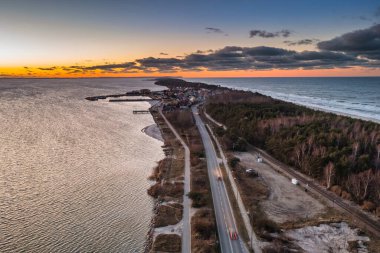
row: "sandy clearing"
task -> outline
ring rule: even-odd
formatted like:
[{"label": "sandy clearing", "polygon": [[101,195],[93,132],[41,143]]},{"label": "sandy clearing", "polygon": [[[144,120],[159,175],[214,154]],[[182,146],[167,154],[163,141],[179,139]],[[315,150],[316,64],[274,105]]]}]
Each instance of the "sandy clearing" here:
[{"label": "sandy clearing", "polygon": [[341,222],[342,223],[321,224],[318,226],[309,226],[297,229],[287,231],[285,235],[293,239],[296,244],[302,248],[306,252],[334,252],[347,253],[351,252],[349,249],[349,242],[357,242],[357,252],[363,253],[367,253],[368,250],[364,242],[368,242],[369,238],[365,236],[358,236],[358,229],[353,229],[349,227],[347,223]]},{"label": "sandy clearing", "polygon": [[155,228],[154,231],[153,238],[155,239],[157,235],[162,234],[176,234],[180,236],[182,235],[183,220],[182,220],[177,223],[178,224],[172,225],[167,225],[169,226]]},{"label": "sandy clearing", "polygon": [[270,219],[276,222],[281,223],[289,221],[296,221],[303,218],[310,218],[324,211],[324,207],[320,202],[309,195],[300,187],[292,184],[288,178],[279,173],[266,163],[257,163],[255,155],[249,152],[235,152],[234,155],[240,159],[243,166],[247,168],[252,168],[256,170],[260,176],[270,189],[270,194],[268,199],[261,202],[261,206]]}]

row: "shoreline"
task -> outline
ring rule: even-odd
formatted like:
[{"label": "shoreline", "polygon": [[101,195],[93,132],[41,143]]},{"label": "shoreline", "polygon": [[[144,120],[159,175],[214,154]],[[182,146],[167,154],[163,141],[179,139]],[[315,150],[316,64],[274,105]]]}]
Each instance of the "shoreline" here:
[{"label": "shoreline", "polygon": [[[173,234],[165,229],[171,227],[179,225],[177,220],[174,224],[172,218],[173,214],[176,217],[175,213],[168,215],[168,210],[179,210],[177,205],[181,205],[180,195],[175,192],[171,193],[172,187],[182,187],[179,182],[182,180],[180,176],[180,170],[173,172],[173,175],[169,175],[172,166],[167,164],[168,161],[173,162],[173,157],[177,157],[177,155],[172,156],[171,152],[182,152],[175,143],[175,139],[167,130],[164,123],[160,121],[160,117],[157,117],[158,112],[150,108],[149,111],[155,123],[144,127],[141,132],[163,143],[162,149],[165,153],[165,158],[159,161],[157,166],[154,168],[150,179],[157,182],[148,189],[148,193],[154,200],[152,219],[150,225],[150,229],[147,235],[146,246],[145,250],[151,250],[154,246],[159,235],[160,246],[164,242],[166,243],[174,239],[178,244],[178,234]],[[222,95],[229,92],[237,91],[246,92],[259,94],[272,100],[287,103],[337,116],[345,117],[350,119],[357,120],[379,124],[379,122],[366,118],[354,115],[341,113],[336,111],[325,109],[277,98],[266,94],[250,90],[238,89],[234,89],[230,87],[223,87],[202,83],[189,83],[171,79],[173,80],[166,80],[156,81],[154,85],[163,86],[171,90],[179,87],[185,90],[190,89],[209,90],[206,96],[210,95]],[[182,101],[184,97],[172,97],[161,91],[154,94],[152,91],[151,96],[159,97],[161,99],[171,99],[174,101]],[[177,107],[170,105],[174,110],[179,107],[177,103]],[[203,93],[199,98],[205,99]],[[176,204],[172,206],[173,199]],[[176,235],[175,238],[167,237]],[[157,103],[149,102],[152,105]],[[162,220],[164,216],[167,220]],[[183,213],[179,214],[181,218]]]},{"label": "shoreline", "polygon": [[[164,139],[162,135],[161,130],[157,124],[155,122],[154,124],[147,126],[142,129],[141,128],[141,132],[146,134],[148,136],[159,141],[164,142]],[[152,117],[154,116],[151,113]]]},{"label": "shoreline", "polygon": [[[165,154],[164,158],[157,162],[157,166],[153,167],[149,180],[153,183],[147,190],[148,196],[152,197],[154,203],[149,231],[147,235],[144,252],[154,252],[154,249],[161,248],[172,248],[180,249],[181,245],[181,234],[183,214],[182,199],[183,192],[182,174],[183,167],[181,157],[182,150],[174,143],[178,141],[173,137],[171,132],[166,130],[166,124],[160,116],[158,112],[150,108],[149,111],[155,123],[145,127],[140,131],[150,137],[162,142],[162,150]],[[175,252],[180,252],[176,250]]]},{"label": "shoreline", "polygon": [[[380,124],[380,120],[368,117],[356,115],[354,114],[342,112],[338,110],[330,109],[319,107],[315,105],[306,104],[299,102],[287,99],[281,98],[274,96],[271,93],[270,95],[265,92],[257,90],[254,90],[242,88],[237,88],[236,90],[252,92],[256,92],[263,95],[270,97],[277,100],[285,102],[292,103],[299,106],[303,106],[307,108],[322,112],[335,114],[338,116],[342,116],[351,118],[375,123]],[[229,86],[224,86],[229,88],[233,89]]]}]

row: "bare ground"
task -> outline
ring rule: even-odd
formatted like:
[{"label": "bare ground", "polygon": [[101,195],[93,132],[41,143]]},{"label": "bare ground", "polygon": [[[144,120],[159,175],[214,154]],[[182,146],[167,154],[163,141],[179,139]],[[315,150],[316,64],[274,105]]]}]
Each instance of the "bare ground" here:
[{"label": "bare ground", "polygon": [[246,152],[241,153],[236,151],[234,155],[240,159],[243,166],[247,168],[252,168],[257,171],[262,179],[269,188],[269,195],[268,199],[261,201],[261,207],[270,219],[278,223],[282,223],[290,221],[296,221],[301,219],[310,218],[322,213],[325,208],[320,202],[306,193],[303,188],[292,184],[288,178],[279,173],[266,163],[258,163],[254,154]]},{"label": "bare ground", "polygon": [[366,236],[361,236],[359,230],[349,227],[347,223],[341,222],[342,223],[321,224],[318,226],[308,226],[301,228],[287,231],[285,235],[294,240],[297,245],[307,252],[338,252],[345,253],[354,252],[367,253],[368,251],[366,244],[370,239]]}]

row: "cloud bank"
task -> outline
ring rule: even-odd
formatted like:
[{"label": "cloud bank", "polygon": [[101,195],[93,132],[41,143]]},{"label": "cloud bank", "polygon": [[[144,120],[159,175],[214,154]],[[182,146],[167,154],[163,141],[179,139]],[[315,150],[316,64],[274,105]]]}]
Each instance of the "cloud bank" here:
[{"label": "cloud bank", "polygon": [[317,39],[301,39],[303,40],[294,41],[290,41],[288,40],[283,42],[289,46],[307,45],[310,45],[314,43],[320,41]]},{"label": "cloud bank", "polygon": [[[299,51],[267,46],[246,47],[236,46],[229,46],[216,50],[198,50],[182,57],[148,57],[117,64],[106,64],[90,66],[80,66],[60,67],[70,73],[82,73],[98,71],[102,73],[152,73],[156,72],[169,73],[188,71],[205,71],[254,70],[267,70],[278,69],[282,70],[299,69],[322,69],[347,68],[356,66],[376,68],[380,68],[380,25],[375,25],[368,28],[347,33],[327,41],[322,41],[317,44],[317,50],[313,51]],[[316,42],[315,38],[296,41],[285,41],[289,45],[307,45]],[[277,35],[259,32],[253,32],[254,36],[264,36],[268,37],[275,36],[289,36],[289,33],[284,30]]]},{"label": "cloud bank", "polygon": [[341,52],[347,54],[354,55],[358,57],[365,58],[372,60],[380,60],[380,24],[378,24],[366,29],[358,30],[348,33],[344,34],[333,39],[332,40],[324,41],[318,43],[318,48],[322,50]]}]

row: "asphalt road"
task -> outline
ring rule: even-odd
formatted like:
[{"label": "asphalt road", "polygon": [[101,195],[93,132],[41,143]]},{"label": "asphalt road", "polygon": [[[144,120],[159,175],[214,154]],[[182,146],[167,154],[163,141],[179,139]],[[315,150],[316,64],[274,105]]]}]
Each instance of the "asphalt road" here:
[{"label": "asphalt road", "polygon": [[190,192],[190,152],[188,147],[182,139],[175,129],[167,119],[162,112],[162,108],[159,107],[158,110],[168,126],[174,134],[184,148],[185,152],[185,156],[184,179],[184,185],[183,208],[183,216],[182,239],[182,244],[181,248],[183,253],[191,253],[191,233],[190,214],[191,202],[187,194]]},{"label": "asphalt road", "polygon": [[[199,115],[197,106],[193,106],[192,111],[203,142],[207,161],[207,165],[214,207],[219,238],[219,242],[222,253],[249,252],[238,234],[236,222],[233,214],[233,210],[227,192],[226,187],[223,180],[218,180],[218,177],[222,176],[221,170],[219,164],[214,146],[209,134],[207,131],[205,126]],[[230,235],[236,233],[236,237],[232,236]]]}]

